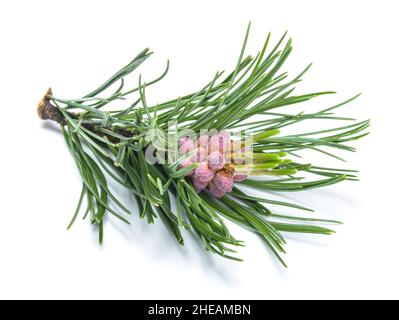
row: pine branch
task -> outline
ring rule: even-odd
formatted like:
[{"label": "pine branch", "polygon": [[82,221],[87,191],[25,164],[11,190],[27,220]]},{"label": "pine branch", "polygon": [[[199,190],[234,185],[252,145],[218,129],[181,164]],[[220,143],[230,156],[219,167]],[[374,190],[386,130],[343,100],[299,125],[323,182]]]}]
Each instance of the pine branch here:
[{"label": "pine branch", "polygon": [[[306,212],[312,209],[295,204],[252,195],[243,191],[240,186],[252,187],[265,191],[301,191],[328,186],[345,180],[358,181],[356,170],[330,168],[294,161],[303,150],[312,150],[343,161],[333,150],[355,152],[348,143],[368,135],[369,120],[348,124],[355,119],[334,115],[337,110],[355,99],[358,95],[335,105],[313,113],[306,112],[294,113],[287,111],[291,106],[305,103],[320,96],[335,93],[330,91],[293,95],[295,87],[309,69],[310,65],[290,81],[287,73],[281,71],[292,50],[292,40],[285,40],[286,34],[269,50],[272,35],[268,35],[260,52],[254,56],[245,56],[249,31],[248,27],[235,69],[223,78],[223,72],[216,73],[212,80],[196,92],[151,106],[147,102],[147,88],[165,78],[169,68],[168,62],[164,72],[155,79],[145,83],[140,75],[137,87],[125,90],[124,78],[138,68],[151,54],[147,48],[95,90],[77,99],[64,99],[54,96],[50,88],[38,105],[39,118],[54,121],[59,124],[82,179],[82,187],[77,207],[67,229],[71,228],[82,210],[84,219],[89,216],[91,223],[98,226],[100,244],[103,240],[103,222],[109,214],[128,224],[130,214],[137,214],[152,224],[158,216],[169,228],[179,244],[184,245],[182,229],[192,230],[202,240],[205,249],[227,258],[238,260],[234,248],[244,244],[232,236],[224,222],[225,218],[259,235],[283,265],[284,241],[283,232],[327,234],[334,233],[321,225],[340,223],[335,221],[274,213],[274,207],[295,209]],[[228,154],[232,162],[215,169],[209,163],[212,150],[206,146],[207,167],[214,176],[199,190],[195,180],[203,168],[202,161],[190,162],[197,149],[181,153],[182,144],[175,142],[191,129],[199,141],[206,136],[200,134],[202,129],[218,131],[246,129],[244,135],[235,140],[228,138],[228,142],[240,148],[251,142],[250,149],[240,154],[226,147],[220,152]],[[288,126],[315,119],[347,124],[324,127],[317,131],[286,135],[282,133]],[[137,202],[138,212],[132,213],[108,187],[110,178],[132,193]],[[229,176],[230,187],[236,177],[232,190],[224,191],[216,184],[217,174]],[[126,100],[133,95],[137,95],[123,110],[107,108],[115,100]],[[168,141],[163,145],[171,122],[174,122],[175,141]],[[149,163],[147,153],[150,149],[157,162]],[[115,90],[108,97],[101,97],[107,90],[116,85]],[[162,155],[172,149],[172,153],[166,153],[166,162],[159,161]],[[221,133],[215,133],[207,138],[221,137]],[[310,180],[299,175],[317,177]],[[177,209],[172,209],[172,201]],[[194,172],[193,178],[187,177]]]}]

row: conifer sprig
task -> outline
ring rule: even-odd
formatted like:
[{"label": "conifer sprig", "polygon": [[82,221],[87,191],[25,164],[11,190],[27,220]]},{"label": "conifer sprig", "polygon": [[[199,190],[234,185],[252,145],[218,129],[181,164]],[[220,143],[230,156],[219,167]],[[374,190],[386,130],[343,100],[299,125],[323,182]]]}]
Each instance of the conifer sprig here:
[{"label": "conifer sprig", "polygon": [[[155,105],[148,105],[146,97],[147,88],[163,79],[168,71],[170,63],[159,77],[146,83],[140,76],[136,88],[125,89],[124,78],[139,67],[151,54],[147,48],[100,86],[82,98],[74,99],[61,99],[48,92],[39,104],[39,117],[59,122],[66,142],[82,178],[82,187],[77,207],[68,228],[70,228],[80,214],[98,226],[100,244],[103,240],[103,223],[108,214],[128,224],[128,215],[137,214],[152,224],[158,216],[169,227],[179,244],[183,244],[183,229],[190,230],[198,235],[206,249],[227,258],[239,260],[234,249],[244,243],[232,236],[224,222],[226,218],[259,235],[283,265],[284,241],[283,233],[290,232],[300,233],[331,234],[332,230],[321,225],[340,223],[336,221],[283,215],[275,212],[276,208],[287,207],[308,213],[311,209],[295,204],[267,198],[267,191],[300,191],[327,186],[344,180],[357,181],[357,171],[353,170],[329,168],[312,164],[299,156],[300,152],[309,149],[343,161],[333,150],[354,152],[354,148],[346,143],[366,136],[369,120],[357,122],[353,119],[335,115],[335,111],[355,99],[358,95],[340,103],[313,113],[305,111],[298,113],[289,112],[289,107],[333,92],[329,91],[298,95],[292,93],[311,65],[291,80],[281,69],[292,51],[292,42],[283,35],[274,46],[270,47],[271,35],[268,35],[260,52],[254,56],[244,56],[250,28],[248,27],[236,67],[231,73],[217,72],[212,80],[198,91]],[[187,155],[172,162],[149,164],[146,158],[146,150],[151,144],[157,158],[165,150],[156,141],[164,141],[172,121],[177,132],[192,130],[198,135],[202,129],[235,131],[245,129],[242,142],[253,138],[252,150],[242,156],[254,159],[253,165],[236,165],[236,169],[247,170],[252,177],[235,184],[233,190],[219,199],[205,191],[197,193],[192,184],[185,176],[199,165],[195,163],[183,169],[179,164]],[[284,130],[288,126],[313,119],[344,123],[311,132],[306,131],[296,134],[284,135]],[[132,193],[137,203],[137,212],[132,212],[108,187],[111,178]],[[265,197],[254,196],[244,191],[243,186],[256,188],[265,191]],[[126,107],[120,111],[107,108],[114,100],[124,100]],[[100,96],[111,87],[115,87],[114,91],[106,97]]]}]

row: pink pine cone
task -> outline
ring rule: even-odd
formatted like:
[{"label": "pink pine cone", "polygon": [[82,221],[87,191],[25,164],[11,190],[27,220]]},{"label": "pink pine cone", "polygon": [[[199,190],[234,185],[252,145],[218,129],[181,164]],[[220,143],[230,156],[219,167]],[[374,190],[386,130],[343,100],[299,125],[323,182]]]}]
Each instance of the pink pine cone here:
[{"label": "pink pine cone", "polygon": [[180,155],[183,155],[195,149],[195,145],[192,139],[191,139],[187,137],[183,137],[179,139],[179,151]]},{"label": "pink pine cone", "polygon": [[193,176],[192,179],[193,184],[194,188],[195,189],[197,193],[199,193],[208,186],[208,182],[203,182],[199,180],[196,176]]},{"label": "pink pine cone", "polygon": [[207,135],[201,135],[197,140],[197,147],[201,147],[207,149],[208,147],[209,140],[209,136]]},{"label": "pink pine cone", "polygon": [[224,196],[225,192],[221,190],[217,187],[213,181],[212,179],[209,183],[208,188],[209,192],[216,198],[220,198]]},{"label": "pink pine cone", "polygon": [[213,181],[217,188],[225,192],[231,192],[233,188],[233,182],[234,184],[233,178],[233,174],[230,172],[226,170],[219,170],[215,175]]},{"label": "pink pine cone", "polygon": [[208,156],[208,153],[206,149],[201,147],[197,147],[196,150],[196,152],[191,159],[194,163],[197,163],[206,161]]},{"label": "pink pine cone", "polygon": [[195,169],[194,176],[200,180],[202,182],[208,182],[214,177],[215,173],[212,169],[209,168],[207,163],[205,162],[201,163],[200,163],[198,167]]},{"label": "pink pine cone", "polygon": [[[192,164],[193,162],[189,159],[186,160],[180,163],[179,168],[180,169],[184,168]],[[191,176],[194,172],[194,170],[189,171],[187,174],[186,172],[186,176]]]},{"label": "pink pine cone", "polygon": [[246,180],[248,176],[244,174],[235,174],[233,177],[233,181],[236,182],[240,182],[245,180],[245,178]]},{"label": "pink pine cone", "polygon": [[224,155],[218,151],[213,151],[209,154],[208,159],[208,166],[213,170],[217,171],[223,168],[226,162],[226,159]]},{"label": "pink pine cone", "polygon": [[223,138],[224,137],[225,140],[229,141],[231,140],[231,136],[229,132],[224,130],[223,130],[219,132],[219,136],[220,134]]},{"label": "pink pine cone", "polygon": [[230,143],[231,145],[230,139],[230,135],[225,132],[220,133],[222,134],[217,134],[212,136],[209,141],[209,152],[216,151],[218,151],[222,153],[226,153],[230,152],[231,148]]}]

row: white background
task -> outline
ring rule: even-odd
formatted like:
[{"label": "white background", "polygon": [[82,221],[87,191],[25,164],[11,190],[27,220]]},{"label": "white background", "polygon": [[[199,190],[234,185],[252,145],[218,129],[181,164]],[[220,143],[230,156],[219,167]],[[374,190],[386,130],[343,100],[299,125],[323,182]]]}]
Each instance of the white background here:
[{"label": "white background", "polygon": [[[0,298],[168,298],[172,299],[203,298],[398,298],[399,275],[398,144],[399,110],[397,94],[399,67],[397,1],[79,1],[16,1],[0,3],[1,158],[0,247]],[[247,52],[255,54],[270,30],[274,41],[287,29],[294,42],[294,51],[284,69],[294,75],[309,62],[315,63],[299,88],[304,91],[336,90],[338,95],[318,100],[301,108],[321,108],[360,92],[364,95],[342,110],[340,114],[372,119],[371,135],[354,144],[359,152],[345,155],[349,166],[361,170],[359,183],[346,182],[324,189],[284,196],[316,209],[318,216],[344,220],[344,224],[335,228],[337,234],[327,237],[289,235],[286,260],[290,268],[284,269],[276,261],[259,238],[231,224],[232,232],[247,244],[239,253],[246,261],[236,263],[205,253],[193,237],[185,233],[186,247],[178,247],[161,222],[149,226],[137,217],[131,217],[132,227],[127,227],[110,218],[105,225],[105,244],[99,248],[96,232],[87,221],[80,221],[67,233],[66,228],[80,192],[80,178],[57,127],[39,120],[36,114],[36,103],[50,84],[57,96],[69,98],[82,97],[148,45],[155,53],[140,70],[146,80],[162,72],[167,59],[171,59],[171,70],[167,78],[147,91],[149,102],[154,103],[199,89],[212,78],[216,70],[233,69],[249,19],[253,24]],[[309,159],[323,165],[326,158],[312,152]]]}]

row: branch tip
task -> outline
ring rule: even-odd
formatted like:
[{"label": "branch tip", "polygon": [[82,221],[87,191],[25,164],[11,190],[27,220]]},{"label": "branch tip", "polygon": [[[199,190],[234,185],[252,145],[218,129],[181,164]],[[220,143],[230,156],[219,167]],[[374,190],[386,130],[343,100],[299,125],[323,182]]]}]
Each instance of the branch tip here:
[{"label": "branch tip", "polygon": [[45,120],[51,120],[63,125],[65,124],[65,120],[63,116],[57,108],[51,104],[49,98],[52,94],[52,92],[51,88],[48,88],[45,95],[42,97],[38,104],[37,108],[37,112],[40,119]]}]

